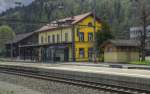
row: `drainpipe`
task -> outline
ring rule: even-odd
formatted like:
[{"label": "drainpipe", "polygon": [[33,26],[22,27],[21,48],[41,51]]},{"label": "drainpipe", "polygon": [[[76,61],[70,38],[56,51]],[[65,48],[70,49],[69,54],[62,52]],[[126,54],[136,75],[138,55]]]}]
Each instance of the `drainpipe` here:
[{"label": "drainpipe", "polygon": [[73,25],[72,28],[72,61],[75,62],[76,61],[75,56],[75,25]]}]

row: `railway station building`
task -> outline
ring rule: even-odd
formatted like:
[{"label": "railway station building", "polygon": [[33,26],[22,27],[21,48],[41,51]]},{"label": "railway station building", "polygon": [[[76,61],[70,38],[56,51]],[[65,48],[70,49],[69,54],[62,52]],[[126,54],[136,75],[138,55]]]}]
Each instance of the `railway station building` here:
[{"label": "railway station building", "polygon": [[75,16],[57,20],[58,21],[53,21],[49,24],[46,25],[35,31],[31,33],[28,33],[25,37],[25,33],[23,38],[22,36],[21,39],[18,38],[19,34],[16,38],[14,42],[14,40],[11,42],[6,44],[6,46],[8,49],[8,56],[12,50],[11,48],[13,47],[13,54],[14,53],[18,53],[12,56],[14,57],[18,57],[22,59],[28,59],[35,60],[41,62],[62,61],[60,62],[73,61],[79,62],[82,61],[92,61],[94,58],[93,52],[94,44],[94,33],[100,31],[101,29],[102,24],[100,19],[97,16],[94,24],[94,18],[93,13],[89,12],[90,13],[87,13]]}]

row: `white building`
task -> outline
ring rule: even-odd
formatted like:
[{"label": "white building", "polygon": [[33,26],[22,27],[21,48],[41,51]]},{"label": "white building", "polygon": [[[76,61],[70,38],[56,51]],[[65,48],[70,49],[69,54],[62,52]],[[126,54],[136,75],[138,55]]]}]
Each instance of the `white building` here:
[{"label": "white building", "polygon": [[[130,39],[137,40],[139,40],[141,38],[141,34],[143,31],[143,27],[133,27],[131,28],[130,29]],[[146,43],[147,47],[150,47],[150,25],[145,29],[147,29],[146,36]]]},{"label": "white building", "polygon": [[[133,27],[131,28],[130,29],[130,38],[133,39],[139,39],[141,35],[141,34],[143,31],[143,27]],[[148,36],[150,39],[150,25],[146,28],[147,30],[146,34],[148,39]]]}]

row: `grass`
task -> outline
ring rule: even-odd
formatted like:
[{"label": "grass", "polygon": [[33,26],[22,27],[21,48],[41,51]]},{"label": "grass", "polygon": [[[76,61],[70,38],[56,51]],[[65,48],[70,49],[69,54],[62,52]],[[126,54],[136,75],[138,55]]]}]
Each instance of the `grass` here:
[{"label": "grass", "polygon": [[150,61],[143,61],[145,62],[139,61],[133,61],[135,62],[130,62],[130,64],[143,65],[150,65]]}]

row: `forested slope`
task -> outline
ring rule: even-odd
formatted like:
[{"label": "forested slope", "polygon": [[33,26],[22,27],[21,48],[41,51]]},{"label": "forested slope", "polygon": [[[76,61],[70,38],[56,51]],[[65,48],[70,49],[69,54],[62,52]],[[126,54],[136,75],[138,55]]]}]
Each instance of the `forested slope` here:
[{"label": "forested slope", "polygon": [[[15,32],[19,33],[24,32],[30,32],[35,30],[41,26],[42,25],[36,24],[29,24],[28,22],[32,21],[43,22],[49,22],[56,19],[79,14],[91,11],[92,10],[93,0],[37,0],[27,6],[17,7],[13,9],[10,9],[0,15],[2,17],[0,18],[11,19],[17,19],[25,21],[24,23],[16,22],[15,21],[10,23],[11,22],[6,22],[0,21],[1,24],[8,24],[13,28]],[[135,19],[134,7],[133,9],[134,4],[131,1],[133,0],[96,0],[96,15],[102,19],[103,21],[108,22],[112,29],[113,34],[117,37],[122,38],[126,37],[129,27],[135,25]],[[59,9],[58,7],[59,5],[63,5],[64,7],[63,9]],[[150,0],[146,0],[148,1]]]}]

